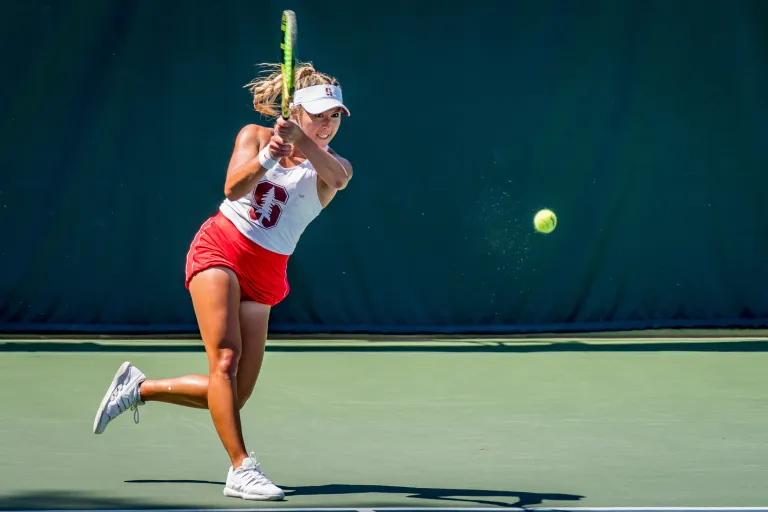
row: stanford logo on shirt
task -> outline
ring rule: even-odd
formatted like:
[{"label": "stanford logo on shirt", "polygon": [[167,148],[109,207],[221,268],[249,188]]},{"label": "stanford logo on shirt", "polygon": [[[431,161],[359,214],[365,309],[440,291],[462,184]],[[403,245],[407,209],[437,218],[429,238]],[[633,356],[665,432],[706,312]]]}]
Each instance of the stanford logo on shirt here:
[{"label": "stanford logo on shirt", "polygon": [[273,228],[278,222],[282,212],[282,208],[287,202],[289,196],[285,188],[281,186],[268,181],[260,181],[253,191],[253,198],[254,206],[250,208],[249,213],[251,220],[255,221],[262,227],[266,229]]}]

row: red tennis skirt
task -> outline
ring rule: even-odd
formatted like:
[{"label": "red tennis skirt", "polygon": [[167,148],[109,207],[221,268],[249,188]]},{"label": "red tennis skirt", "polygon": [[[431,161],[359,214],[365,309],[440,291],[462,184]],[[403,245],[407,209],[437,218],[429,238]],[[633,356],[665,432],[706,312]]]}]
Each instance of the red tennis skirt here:
[{"label": "red tennis skirt", "polygon": [[288,255],[277,254],[262,247],[246,237],[219,211],[203,224],[192,241],[186,260],[185,275],[185,286],[189,290],[189,284],[194,275],[209,268],[217,266],[227,267],[235,273],[239,281],[241,292],[241,300],[249,300],[272,306],[282,301],[290,293],[287,278],[287,267]]}]

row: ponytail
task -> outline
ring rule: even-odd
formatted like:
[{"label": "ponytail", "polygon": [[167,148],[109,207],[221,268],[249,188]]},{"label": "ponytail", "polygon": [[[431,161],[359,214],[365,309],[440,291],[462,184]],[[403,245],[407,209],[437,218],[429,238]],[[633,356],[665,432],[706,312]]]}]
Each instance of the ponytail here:
[{"label": "ponytail", "polygon": [[[261,64],[265,71],[261,77],[253,80],[245,86],[252,93],[254,110],[267,117],[275,118],[281,113],[281,106],[278,100],[282,92],[282,73],[280,64]],[[306,63],[297,63],[296,72],[296,90],[316,85],[332,85],[339,86],[339,81],[328,75],[318,72],[310,62]]]}]

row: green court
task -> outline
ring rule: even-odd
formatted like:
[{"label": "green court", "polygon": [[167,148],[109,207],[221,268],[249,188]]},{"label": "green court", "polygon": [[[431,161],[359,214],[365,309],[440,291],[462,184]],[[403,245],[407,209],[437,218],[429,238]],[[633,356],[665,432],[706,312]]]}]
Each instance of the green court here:
[{"label": "green court", "polygon": [[138,426],[129,411],[112,423],[102,437],[90,433],[94,412],[117,366],[128,359],[154,378],[207,371],[207,363],[198,340],[0,340],[0,400],[3,404],[0,468],[0,506],[3,510],[181,508],[399,509],[516,507],[566,510],[570,509],[655,507],[691,509],[768,507],[768,340],[750,335],[713,339],[611,338],[606,334],[600,338],[431,339],[307,340],[270,340],[261,378],[242,415],[247,443],[257,453],[266,473],[287,492],[285,501],[260,503],[227,498],[221,495],[228,463],[206,411],[156,404],[141,407]]}]

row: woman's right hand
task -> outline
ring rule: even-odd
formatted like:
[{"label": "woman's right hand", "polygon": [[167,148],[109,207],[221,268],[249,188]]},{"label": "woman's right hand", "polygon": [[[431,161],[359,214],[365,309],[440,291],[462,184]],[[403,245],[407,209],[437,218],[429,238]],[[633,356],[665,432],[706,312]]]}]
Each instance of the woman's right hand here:
[{"label": "woman's right hand", "polygon": [[285,157],[289,157],[292,152],[292,145],[286,143],[278,134],[273,134],[268,145],[269,149],[272,159],[278,161]]}]

